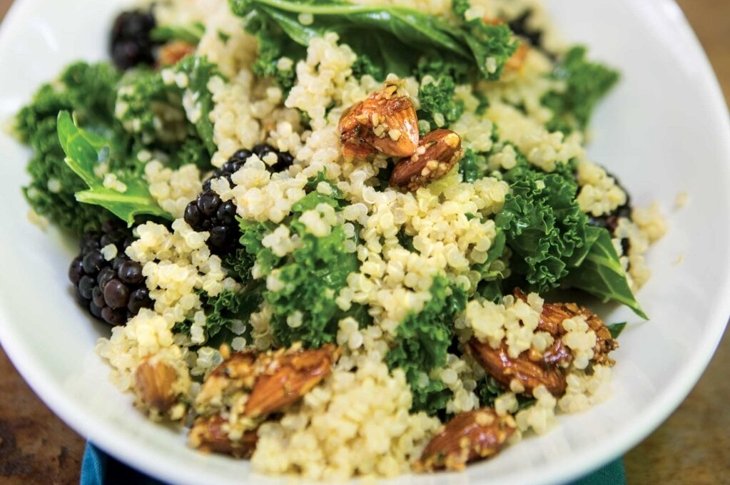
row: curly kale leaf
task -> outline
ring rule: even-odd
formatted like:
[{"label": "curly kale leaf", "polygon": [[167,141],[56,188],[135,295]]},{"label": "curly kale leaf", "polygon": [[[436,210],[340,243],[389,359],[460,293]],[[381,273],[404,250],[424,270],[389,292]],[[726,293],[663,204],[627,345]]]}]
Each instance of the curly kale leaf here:
[{"label": "curly kale leaf", "polygon": [[607,230],[589,225],[588,218],[580,209],[576,200],[577,186],[570,164],[561,164],[553,173],[546,173],[529,166],[522,160],[516,167],[505,174],[505,179],[510,185],[511,190],[506,198],[504,208],[496,217],[497,229],[505,234],[507,247],[511,250],[510,270],[525,281],[514,281],[515,285],[526,285],[529,289],[542,293],[561,286],[578,289],[608,301],[613,301],[626,305],[642,318],[646,318],[628,283],[627,277]]},{"label": "curly kale leaf", "polygon": [[226,270],[228,275],[242,283],[246,283],[252,279],[252,269],[256,259],[255,255],[250,254],[244,247],[239,247],[232,253],[224,257],[222,262],[223,266]]},{"label": "curly kale leaf", "polygon": [[443,76],[436,78],[430,76],[422,78],[418,96],[420,104],[420,108],[418,113],[419,123],[422,121],[428,122],[431,128],[440,128],[449,126],[460,118],[464,111],[464,102],[456,97],[455,92],[456,85],[453,78],[449,76]]},{"label": "curly kale leaf", "polygon": [[[362,5],[336,0],[320,0],[316,2],[298,2],[287,0],[229,0],[234,13],[245,18],[261,42],[259,56],[272,67],[282,55],[294,60],[303,58],[303,51],[315,37],[322,36],[326,32],[338,33],[341,42],[350,46],[357,54],[367,56],[365,62],[380,69],[367,69],[379,79],[390,72],[403,76],[411,74],[416,70],[419,59],[435,57],[447,59],[457,59],[470,70],[477,72],[486,79],[497,79],[504,64],[517,47],[508,25],[492,26],[478,20],[450,23],[440,17],[404,7],[377,5]],[[311,16],[312,21],[305,24],[299,21],[302,14]]]},{"label": "curly kale leaf", "polygon": [[[163,80],[159,71],[143,68],[128,71],[120,82],[116,102],[115,116],[128,132],[139,139],[143,145],[180,143],[185,135],[185,115],[182,106],[181,94],[176,87],[167,85]],[[167,121],[163,124],[159,115],[161,111],[165,112]]]},{"label": "curly kale leaf", "polygon": [[546,173],[529,166],[523,161],[504,175],[510,186],[510,192],[506,198],[503,210],[497,215],[496,225],[506,235],[507,245],[513,253],[510,263],[512,271],[525,279],[530,289],[541,293],[557,287],[570,271],[580,265],[595,240],[591,240],[586,230],[588,219],[576,203],[577,185],[568,165],[560,166],[555,172]]},{"label": "curly kale leaf", "polygon": [[66,155],[65,162],[78,177],[88,186],[88,190],[79,191],[75,195],[78,201],[87,204],[97,205],[105,208],[131,226],[138,215],[147,215],[171,219],[170,215],[160,207],[150,194],[147,183],[138,172],[119,172],[115,174],[119,183],[123,184],[123,191],[107,187],[103,178],[96,174],[95,169],[99,164],[108,162],[112,156],[111,146],[107,140],[100,136],[82,129],[75,124],[68,112],[64,111],[58,114],[58,138]]},{"label": "curly kale leaf", "polygon": [[586,48],[582,46],[576,46],[568,51],[553,73],[554,78],[565,82],[565,91],[552,91],[543,96],[542,103],[553,111],[554,115],[547,127],[552,131],[561,131],[567,134],[577,130],[585,130],[589,124],[593,111],[598,103],[614,86],[618,81],[620,77],[618,72],[602,64],[591,62],[586,59]]},{"label": "curly kale leaf", "polygon": [[208,88],[209,82],[215,77],[223,78],[216,65],[210,62],[206,57],[196,56],[187,56],[174,66],[175,73],[187,75],[188,84],[185,89],[191,96],[194,103],[194,107],[191,112],[186,113],[189,121],[193,124],[198,137],[203,143],[211,156],[215,153],[217,149],[214,139],[214,132],[213,125],[209,118],[214,106],[213,95]]},{"label": "curly kale leaf", "polygon": [[462,175],[465,182],[471,183],[485,176],[488,170],[487,163],[487,158],[483,155],[470,148],[466,149],[462,158],[459,163],[459,170]]},{"label": "curly kale leaf", "polygon": [[[31,178],[29,185],[23,189],[26,198],[35,212],[49,219],[62,228],[78,235],[87,230],[98,229],[103,221],[109,218],[108,213],[101,207],[76,203],[75,193],[86,188],[85,184],[64,162],[65,156],[57,135],[57,118],[60,111],[73,111],[77,119],[91,131],[99,133],[113,141],[113,148],[117,151],[125,151],[128,142],[123,135],[123,130],[116,126],[113,117],[116,85],[121,75],[110,65],[105,63],[93,64],[80,62],[67,66],[56,82],[41,86],[28,105],[24,106],[17,114],[14,121],[14,130],[19,139],[31,147],[33,154],[27,168]],[[112,166],[109,169],[129,168],[130,160],[125,158],[113,158],[124,167]]]},{"label": "curly kale leaf", "polygon": [[246,30],[257,38],[258,50],[258,56],[253,65],[254,72],[257,76],[273,78],[286,93],[293,87],[296,77],[295,66],[298,61],[304,59],[306,52],[306,48],[291,40],[274,19],[262,12],[254,11],[247,15]]},{"label": "curly kale leaf", "polygon": [[485,22],[480,18],[470,20],[465,20],[464,29],[464,38],[472,53],[482,77],[487,80],[498,80],[501,76],[506,63],[517,49],[518,44],[507,24],[494,25]]},{"label": "curly kale leaf", "polygon": [[[143,145],[161,149],[173,155],[173,163],[181,164],[190,159],[203,168],[209,167],[210,156],[216,151],[213,134],[213,127],[209,117],[214,105],[212,94],[208,89],[208,83],[214,76],[221,76],[215,64],[200,56],[187,56],[170,69],[173,73],[184,75],[188,81],[185,88],[180,87],[174,82],[167,82],[162,72],[145,69],[137,69],[128,72],[121,81],[116,102],[116,116],[128,132],[141,140]],[[183,98],[187,94],[192,101],[189,114],[184,107]],[[201,158],[200,148],[205,148],[206,160]]]},{"label": "curly kale leaf", "polygon": [[433,414],[444,408],[450,396],[450,392],[441,381],[430,378],[429,374],[432,369],[445,365],[449,346],[453,338],[453,322],[457,315],[465,309],[467,297],[466,293],[460,286],[452,284],[443,276],[436,276],[431,285],[431,298],[420,312],[409,314],[397,328],[395,344],[386,356],[386,361],[390,369],[402,368],[405,373],[413,394],[412,410],[423,411]]},{"label": "curly kale leaf", "polygon": [[203,306],[206,317],[206,336],[209,340],[219,335],[222,331],[227,331],[236,336],[240,335],[246,337],[250,332],[249,320],[251,314],[257,311],[263,299],[262,294],[262,284],[258,283],[245,286],[242,290],[236,291],[226,290],[214,297],[205,297]]},{"label": "curly kale leaf", "polygon": [[340,290],[347,285],[347,278],[349,274],[358,270],[359,262],[355,254],[344,251],[346,236],[342,226],[335,226],[327,236],[317,237],[305,231],[301,224],[292,223],[302,243],[272,275],[279,281],[280,289],[266,292],[266,300],[271,306],[273,315],[271,325],[276,342],[280,345],[287,346],[300,340],[306,347],[317,347],[334,341],[337,331],[337,322],[343,313],[334,300]]}]

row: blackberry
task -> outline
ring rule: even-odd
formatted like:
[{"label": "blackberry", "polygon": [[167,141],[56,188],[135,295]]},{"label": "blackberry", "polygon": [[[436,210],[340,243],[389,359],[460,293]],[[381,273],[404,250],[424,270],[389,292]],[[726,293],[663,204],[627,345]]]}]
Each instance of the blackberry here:
[{"label": "blackberry", "polygon": [[184,220],[196,231],[201,232],[206,231],[210,233],[207,243],[212,253],[221,256],[226,255],[234,251],[240,238],[240,232],[236,218],[237,207],[233,201],[224,202],[213,190],[205,190],[196,200],[189,203],[184,213]]},{"label": "blackberry", "polygon": [[542,41],[543,33],[539,30],[534,30],[528,27],[529,20],[533,13],[534,12],[528,8],[523,14],[509,22],[508,24],[513,33],[518,36],[525,38],[534,47],[540,49],[542,48]]},{"label": "blackberry", "polygon": [[233,187],[232,175],[242,167],[248,158],[255,154],[261,159],[270,153],[275,153],[278,161],[268,169],[274,171],[283,171],[292,165],[294,160],[293,156],[287,152],[280,152],[271,146],[266,144],[255,145],[252,150],[242,149],[235,152],[223,166],[215,171],[203,184],[203,191],[196,200],[189,203],[184,214],[184,220],[197,232],[207,231],[211,233],[207,243],[212,253],[225,257],[237,248],[241,235],[239,226],[236,220],[237,207],[233,201],[222,201],[218,195],[211,189],[211,181],[220,178],[225,178]]},{"label": "blackberry", "polygon": [[[141,309],[153,307],[146,287],[141,265],[123,253],[133,240],[131,232],[121,224],[109,221],[103,224],[101,232],[89,232],[82,237],[79,254],[71,263],[69,269],[69,279],[76,288],[79,301],[94,317],[111,325],[123,325]],[[117,248],[117,256],[111,261],[107,261],[100,251],[111,243]]]},{"label": "blackberry", "polygon": [[123,12],[117,16],[111,30],[110,43],[111,56],[116,66],[123,71],[139,65],[155,65],[154,49],[156,44],[151,37],[151,33],[156,25],[155,17],[150,11],[132,10]]},{"label": "blackberry", "polygon": [[269,170],[273,172],[280,172],[289,168],[294,163],[294,158],[289,152],[280,152],[273,147],[267,144],[259,144],[253,147],[252,152],[262,159],[270,153],[275,153],[277,156],[277,162],[273,165],[269,167]]}]

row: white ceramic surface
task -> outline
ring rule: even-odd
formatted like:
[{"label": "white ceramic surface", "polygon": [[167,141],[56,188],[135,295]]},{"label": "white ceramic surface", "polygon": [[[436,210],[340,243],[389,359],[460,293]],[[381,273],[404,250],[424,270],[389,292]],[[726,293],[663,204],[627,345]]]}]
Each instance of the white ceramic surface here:
[{"label": "white ceramic surface", "polygon": [[[602,105],[594,121],[594,140],[589,153],[619,175],[639,205],[657,199],[668,215],[671,231],[651,252],[650,263],[655,276],[638,296],[653,320],[641,324],[624,309],[610,312],[608,321],[630,321],[617,354],[612,399],[586,413],[561,418],[561,425],[544,437],[529,439],[504,451],[498,458],[469,468],[467,473],[420,477],[404,477],[392,483],[557,483],[572,479],[619,456],[659,425],[689,392],[710,359],[730,314],[730,190],[730,132],[726,106],[705,56],[676,4],[669,0],[553,0],[547,2],[568,39],[589,43],[593,56],[620,67],[624,74],[621,84]],[[179,483],[225,483],[272,480],[249,474],[248,463],[195,453],[184,446],[183,435],[147,421],[132,408],[130,397],[119,393],[106,379],[108,370],[93,353],[94,341],[107,330],[89,320],[75,304],[66,280],[66,269],[75,248],[52,230],[45,234],[26,220],[27,207],[18,190],[27,178],[23,168],[29,154],[3,133],[0,137],[0,208],[0,253],[3,259],[0,286],[0,341],[17,367],[41,398],[66,422],[113,455],[155,476]],[[30,96],[36,86],[73,59],[101,59],[104,55],[108,25],[123,1],[75,0],[53,1],[18,0],[0,30],[0,117],[5,120]],[[690,203],[681,211],[672,210],[677,193],[687,191]]]}]

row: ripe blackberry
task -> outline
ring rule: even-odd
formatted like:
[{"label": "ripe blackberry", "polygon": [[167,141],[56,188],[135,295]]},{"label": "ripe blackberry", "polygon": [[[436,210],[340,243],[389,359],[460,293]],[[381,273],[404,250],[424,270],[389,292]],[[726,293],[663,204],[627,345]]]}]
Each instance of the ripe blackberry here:
[{"label": "ripe blackberry", "polygon": [[539,30],[534,30],[528,26],[530,18],[533,14],[532,10],[528,9],[518,17],[510,21],[508,24],[513,33],[528,40],[531,45],[536,48],[541,49],[542,47],[543,32]]},{"label": "ripe blackberry", "polygon": [[110,44],[111,55],[115,65],[123,71],[139,65],[155,65],[154,49],[156,44],[151,37],[151,33],[156,25],[155,17],[150,11],[132,10],[123,12],[117,16],[111,31]]},{"label": "ripe blackberry", "polygon": [[[125,227],[115,222],[107,222],[102,225],[102,231],[86,233],[82,238],[79,255],[71,263],[69,269],[69,279],[76,288],[79,301],[94,317],[111,325],[123,325],[142,308],[153,307],[146,287],[141,265],[124,254],[125,249],[130,245],[133,239],[130,231]],[[117,256],[111,261],[107,261],[100,251],[111,243],[117,248]]]},{"label": "ripe blackberry", "polygon": [[232,175],[242,167],[248,158],[255,154],[261,158],[271,153],[276,153],[278,162],[268,169],[274,171],[282,171],[292,165],[294,159],[292,155],[287,152],[279,152],[268,144],[255,145],[252,150],[242,149],[235,152],[225,164],[214,172],[203,184],[203,191],[196,200],[189,203],[184,214],[184,220],[197,232],[207,231],[211,233],[207,243],[212,253],[222,256],[232,253],[236,248],[241,235],[236,218],[237,207],[233,201],[222,201],[218,195],[211,189],[211,181],[220,178],[226,178],[231,186],[235,185],[232,180]]},{"label": "ripe blackberry", "polygon": [[280,172],[286,170],[293,164],[294,158],[289,152],[280,152],[273,147],[267,144],[259,144],[253,147],[252,152],[263,160],[269,153],[276,153],[277,157],[277,162],[273,165],[269,167],[269,170],[273,172]]},{"label": "ripe blackberry", "polygon": [[196,200],[189,203],[184,214],[185,221],[196,231],[201,232],[206,231],[210,233],[207,243],[212,253],[221,256],[228,254],[236,248],[240,234],[236,217],[236,204],[232,201],[224,202],[213,190],[205,190]]}]

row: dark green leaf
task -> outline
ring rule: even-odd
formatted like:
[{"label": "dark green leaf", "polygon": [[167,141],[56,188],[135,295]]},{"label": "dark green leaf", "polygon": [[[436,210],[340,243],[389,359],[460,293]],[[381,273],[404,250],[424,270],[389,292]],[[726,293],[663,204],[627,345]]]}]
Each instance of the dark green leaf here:
[{"label": "dark green leaf", "polygon": [[[114,120],[114,105],[117,83],[121,74],[108,63],[89,64],[82,61],[68,65],[54,82],[42,85],[36,92],[31,101],[16,114],[13,127],[16,135],[23,143],[28,144],[33,152],[27,168],[31,180],[23,190],[27,200],[35,212],[62,228],[77,234],[90,230],[97,230],[103,221],[109,218],[109,213],[103,207],[77,203],[75,193],[85,189],[85,184],[64,162],[65,156],[59,142],[57,131],[58,112],[65,110],[74,112],[79,122],[91,130],[105,134],[117,151],[126,153],[128,140],[124,131]],[[109,169],[130,168],[130,158],[115,156],[113,161],[119,163]]]},{"label": "dark green leaf", "polygon": [[179,62],[174,69],[179,73],[184,73],[188,79],[188,88],[193,94],[200,111],[198,118],[194,122],[195,128],[199,137],[203,142],[208,151],[211,156],[216,152],[217,148],[214,141],[213,126],[209,116],[214,107],[213,96],[208,87],[209,81],[215,76],[223,78],[216,65],[210,62],[206,57],[194,56],[188,56]]},{"label": "dark green leaf", "polygon": [[561,166],[553,173],[546,173],[530,166],[523,160],[516,167],[505,174],[505,179],[510,185],[511,190],[506,199],[504,207],[496,218],[497,227],[506,235],[506,243],[513,254],[510,262],[513,273],[523,276],[530,288],[542,293],[558,287],[571,270],[582,263],[596,237],[587,231],[588,218],[580,209],[575,199],[577,192],[577,186],[569,166]]},{"label": "dark green leaf", "polygon": [[444,383],[429,379],[429,373],[434,368],[442,366],[446,363],[448,349],[453,337],[453,322],[456,317],[466,306],[467,297],[465,291],[457,285],[451,285],[444,276],[436,276],[431,287],[431,298],[420,312],[409,314],[397,328],[395,344],[385,357],[390,369],[403,368],[413,394],[413,409],[426,411],[433,414],[444,407],[449,397],[449,393]]},{"label": "dark green leaf", "polygon": [[585,47],[577,46],[569,50],[554,71],[553,77],[565,82],[565,89],[561,91],[551,91],[543,98],[542,103],[553,111],[554,117],[548,124],[548,128],[552,131],[561,131],[569,133],[575,130],[585,130],[589,124],[591,116],[597,104],[613,87],[619,80],[619,73],[599,63],[594,63],[587,60]]},{"label": "dark green leaf", "polygon": [[241,290],[236,292],[228,290],[224,291],[215,297],[205,297],[204,302],[204,310],[206,314],[206,338],[212,338],[225,329],[229,330],[241,324],[247,325],[251,314],[257,311],[262,301],[262,291],[263,285],[260,281],[246,286]]},{"label": "dark green leaf", "polygon": [[[369,73],[382,77],[391,71],[402,76],[414,71],[423,56],[447,59],[458,59],[471,70],[476,70],[488,79],[497,79],[504,64],[517,46],[507,26],[494,26],[477,21],[452,24],[441,18],[404,7],[354,4],[337,0],[320,0],[316,2],[297,2],[285,0],[230,0],[233,12],[248,20],[248,30],[255,32],[261,41],[268,38],[260,47],[260,57],[264,57],[270,62],[294,50],[288,41],[305,48],[314,37],[321,36],[326,32],[337,32],[341,42],[349,45],[359,54],[366,55]],[[304,26],[299,20],[301,14],[312,15],[312,22]],[[487,59],[493,59],[494,70],[487,69]],[[296,57],[288,56],[296,61],[304,56],[301,48]],[[277,36],[277,31],[287,37]],[[374,64],[381,69],[373,69]]]},{"label": "dark green leaf", "polygon": [[102,206],[131,226],[137,215],[148,215],[166,218],[172,218],[169,214],[159,207],[154,199],[150,196],[146,182],[139,175],[121,172],[116,177],[127,187],[123,193],[104,187],[103,180],[95,174],[94,169],[98,164],[109,160],[111,148],[106,140],[92,133],[77,127],[68,112],[60,112],[58,118],[58,135],[60,143],[66,155],[66,163],[82,180],[90,189],[76,193],[77,200],[84,203]]},{"label": "dark green leaf", "polygon": [[621,323],[617,323],[606,325],[606,326],[610,333],[613,339],[617,339],[621,334],[624,330],[627,324],[626,322],[619,322]]},{"label": "dark green leaf", "polygon": [[200,41],[205,32],[205,27],[201,22],[196,22],[189,25],[168,25],[158,26],[153,29],[151,33],[152,40],[162,43],[179,40],[196,46]]},{"label": "dark green leaf", "polygon": [[567,286],[585,291],[605,301],[614,301],[626,305],[642,318],[649,319],[641,308],[629,286],[625,272],[612,242],[610,233],[604,228],[589,226],[586,230],[596,234],[596,241],[580,267],[572,271],[565,281]]},{"label": "dark green leaf", "polygon": [[[334,227],[329,235],[322,237],[316,237],[304,231],[301,224],[295,222],[291,225],[298,232],[302,245],[291,254],[277,269],[277,278],[283,286],[280,290],[266,292],[266,300],[271,306],[273,315],[271,325],[276,342],[280,345],[287,346],[300,340],[306,346],[315,348],[334,341],[338,329],[337,323],[342,313],[335,301],[336,296],[347,283],[347,276],[359,268],[359,261],[354,253],[345,252],[343,248],[346,237],[342,226]],[[288,318],[298,313],[302,318],[302,324],[295,328],[288,324]]]}]

